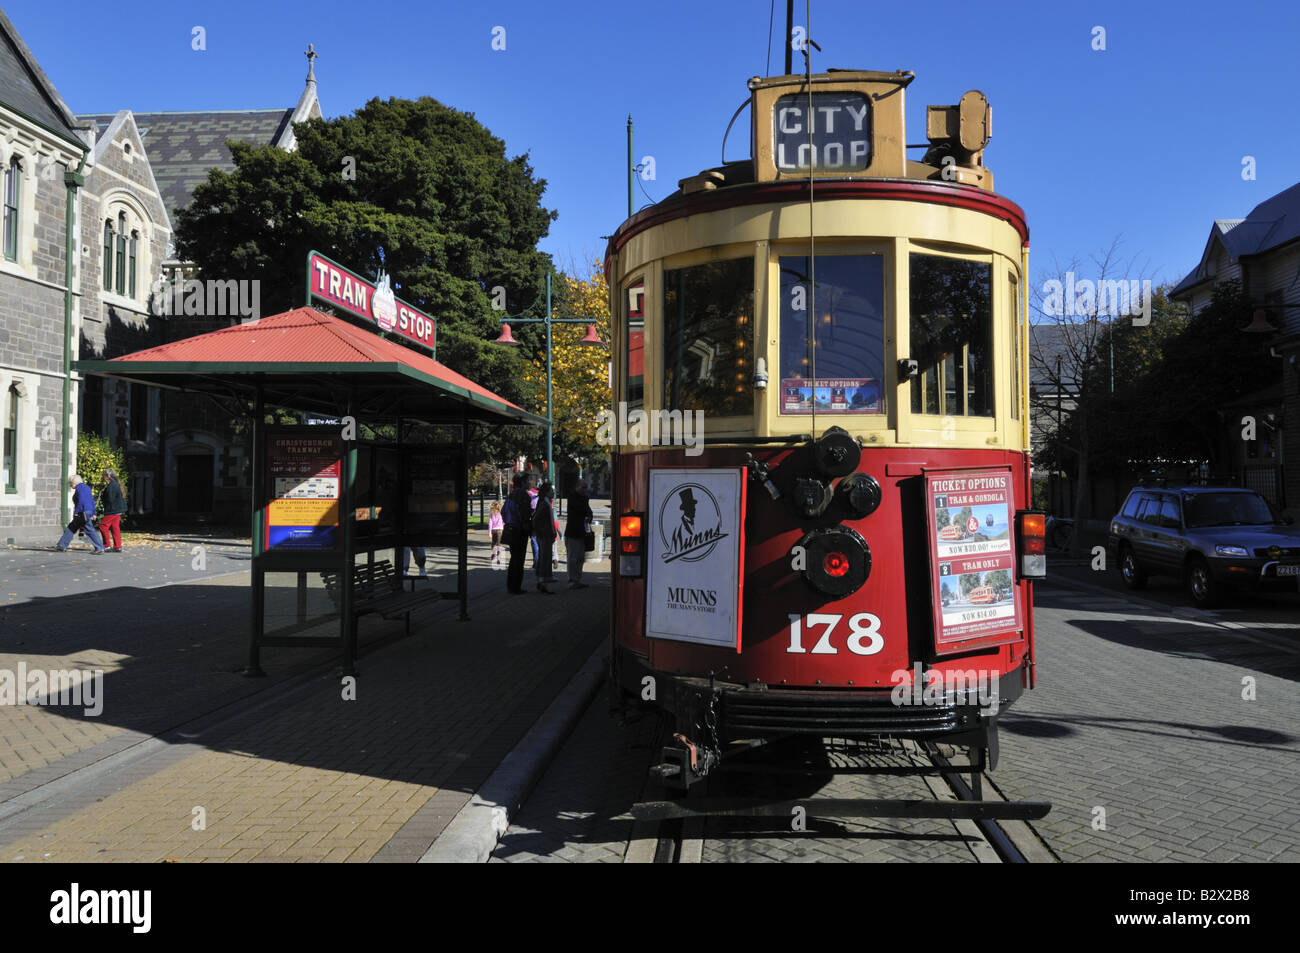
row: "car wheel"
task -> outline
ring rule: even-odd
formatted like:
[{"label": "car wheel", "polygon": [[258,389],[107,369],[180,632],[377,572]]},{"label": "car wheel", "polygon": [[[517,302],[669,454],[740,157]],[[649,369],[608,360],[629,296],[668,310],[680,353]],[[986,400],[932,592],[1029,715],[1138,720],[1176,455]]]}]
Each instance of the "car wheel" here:
[{"label": "car wheel", "polygon": [[1188,564],[1186,574],[1186,585],[1190,599],[1196,607],[1204,609],[1213,608],[1221,602],[1224,586],[1215,580],[1206,561],[1199,557],[1194,557]]},{"label": "car wheel", "polygon": [[1126,546],[1121,548],[1119,560],[1119,566],[1122,579],[1127,587],[1135,590],[1145,588],[1147,581],[1147,574],[1139,565],[1131,548]]}]

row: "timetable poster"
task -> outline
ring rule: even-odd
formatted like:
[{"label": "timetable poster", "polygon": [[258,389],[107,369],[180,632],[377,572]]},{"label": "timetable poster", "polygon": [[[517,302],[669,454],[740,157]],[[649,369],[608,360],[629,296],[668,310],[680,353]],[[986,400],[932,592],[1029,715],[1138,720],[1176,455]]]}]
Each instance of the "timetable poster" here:
[{"label": "timetable poster", "polygon": [[268,499],[265,522],[267,550],[336,551],[340,543],[339,522],[343,443],[340,437],[335,436],[269,433],[266,440],[266,471]]},{"label": "timetable poster", "polygon": [[1012,471],[992,469],[959,471],[926,471],[926,500],[932,570],[936,649],[953,651],[971,648],[970,639],[997,645],[1023,629],[1021,595],[1015,583],[1016,567],[1010,529],[1014,505]]},{"label": "timetable poster", "polygon": [[460,496],[459,492],[461,453],[459,446],[434,449],[422,449],[411,453],[407,460],[406,483],[406,517],[405,530],[407,534],[421,536],[430,541],[434,538],[444,536],[458,537],[461,530]]}]

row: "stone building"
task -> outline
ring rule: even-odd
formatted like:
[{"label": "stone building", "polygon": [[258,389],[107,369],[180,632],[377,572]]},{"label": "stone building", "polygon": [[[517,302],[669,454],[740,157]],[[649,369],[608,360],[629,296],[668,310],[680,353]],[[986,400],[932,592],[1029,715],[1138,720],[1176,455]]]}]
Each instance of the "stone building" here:
[{"label": "stone building", "polygon": [[68,255],[68,233],[76,234],[77,192],[90,142],[6,15],[0,10],[0,433],[0,541],[56,540],[69,501],[64,478],[75,463],[75,417],[64,411],[75,398],[76,386],[65,373],[65,360],[75,359],[79,320],[77,292],[80,280],[77,254]]},{"label": "stone building", "polygon": [[[78,116],[93,126],[99,136],[96,155],[108,164],[84,201],[83,243],[106,259],[110,235],[119,248],[126,234],[128,279],[124,285],[114,250],[110,289],[105,287],[102,263],[95,266],[98,322],[87,341],[95,357],[110,357],[215,330],[259,315],[232,314],[228,308],[205,309],[203,314],[181,314],[174,306],[184,281],[225,282],[226,276],[199,275],[193,264],[178,260],[170,241],[176,213],[191,204],[194,190],[214,168],[232,172],[235,167],[228,140],[292,150],[297,146],[292,124],[321,117],[314,73],[315,49],[308,48],[309,69],[303,93],[294,107],[262,110],[125,112]],[[251,460],[246,435],[235,432],[228,414],[204,398],[120,383],[107,386],[102,396],[89,388],[81,407],[84,423],[126,449],[133,474],[132,510],[168,517],[237,521],[247,517]],[[124,297],[118,286],[129,286],[131,238],[138,230],[140,255],[135,292]]]},{"label": "stone building", "polygon": [[[81,359],[109,359],[162,343],[163,321],[158,315],[158,280],[171,245],[171,224],[134,115],[123,109],[97,132],[81,195],[82,321],[78,344]],[[124,448],[129,481],[124,487],[131,514],[154,510],[156,477],[161,465],[161,400],[157,389],[91,375],[81,382],[79,406],[79,430],[107,437],[113,446]]]}]

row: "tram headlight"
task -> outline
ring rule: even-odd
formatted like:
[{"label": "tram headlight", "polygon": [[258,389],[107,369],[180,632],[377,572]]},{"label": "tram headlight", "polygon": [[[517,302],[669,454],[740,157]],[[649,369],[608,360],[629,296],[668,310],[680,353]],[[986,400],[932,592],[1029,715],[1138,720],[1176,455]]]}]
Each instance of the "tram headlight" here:
[{"label": "tram headlight", "polygon": [[807,533],[798,544],[804,550],[806,558],[803,571],[804,580],[816,590],[832,597],[841,598],[857,591],[870,575],[871,557],[869,548],[862,536],[849,527],[839,526],[832,528],[820,528]]},{"label": "tram headlight", "polygon": [[882,493],[879,483],[870,475],[858,472],[851,474],[840,481],[837,486],[835,492],[841,503],[856,519],[864,518],[876,510],[881,503]]},{"label": "tram headlight", "polygon": [[629,578],[636,578],[644,576],[644,553],[645,549],[644,530],[644,514],[632,512],[619,516],[618,561],[618,572],[620,577]]},{"label": "tram headlight", "polygon": [[819,471],[826,476],[831,478],[842,477],[854,472],[857,468],[861,457],[861,448],[851,435],[840,426],[831,426],[814,442],[813,449],[814,460]]},{"label": "tram headlight", "polygon": [[789,497],[791,503],[802,517],[809,519],[821,516],[829,506],[833,498],[831,487],[814,476],[796,477],[793,490]]}]

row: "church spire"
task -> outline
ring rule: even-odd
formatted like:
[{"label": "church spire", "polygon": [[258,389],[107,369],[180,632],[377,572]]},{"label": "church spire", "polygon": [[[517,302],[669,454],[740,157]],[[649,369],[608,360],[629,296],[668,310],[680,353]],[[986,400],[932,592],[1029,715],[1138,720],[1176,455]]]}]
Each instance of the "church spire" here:
[{"label": "church spire", "polygon": [[310,43],[308,49],[305,54],[309,62],[309,71],[305,82],[310,85],[315,83],[314,68],[314,61],[318,56],[314,49],[314,44]]}]

